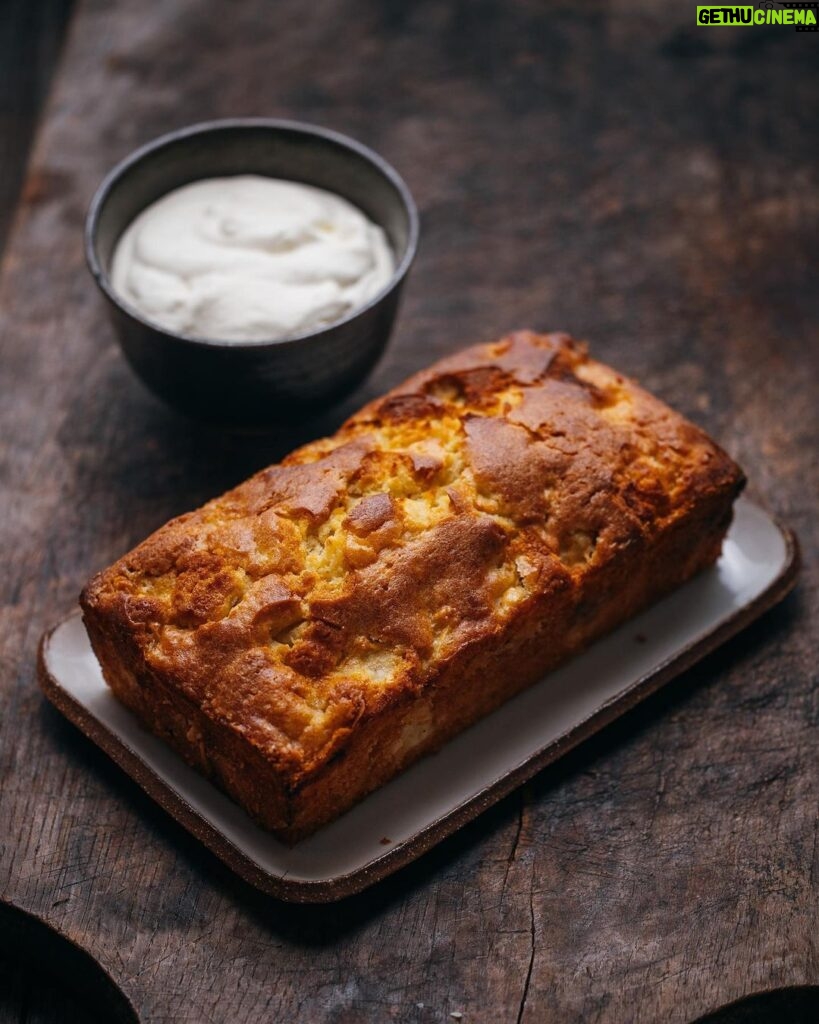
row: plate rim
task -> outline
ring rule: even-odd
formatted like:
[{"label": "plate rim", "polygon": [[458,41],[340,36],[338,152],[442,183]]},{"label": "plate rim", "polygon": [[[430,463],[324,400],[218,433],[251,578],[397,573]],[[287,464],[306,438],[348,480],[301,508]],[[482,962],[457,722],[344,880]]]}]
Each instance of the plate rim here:
[{"label": "plate rim", "polygon": [[452,835],[532,777],[601,730],[728,641],[777,604],[794,588],[802,562],[797,534],[759,504],[746,498],[746,502],[765,514],[784,540],[785,556],[779,572],[757,596],[737,609],[718,625],[688,643],[676,653],[607,701],[561,736],[545,744],[524,761],[453,808],[429,822],[383,854],[352,871],[322,879],[297,880],[267,872],[158,775],[151,765],[62,686],[48,666],[48,653],[53,636],[71,619],[82,615],[80,609],[71,610],[43,633],[38,644],[37,667],[39,686],[50,703],[99,748],[160,807],[248,884],[277,899],[295,903],[330,903],[357,894],[419,858],[444,839]]}]

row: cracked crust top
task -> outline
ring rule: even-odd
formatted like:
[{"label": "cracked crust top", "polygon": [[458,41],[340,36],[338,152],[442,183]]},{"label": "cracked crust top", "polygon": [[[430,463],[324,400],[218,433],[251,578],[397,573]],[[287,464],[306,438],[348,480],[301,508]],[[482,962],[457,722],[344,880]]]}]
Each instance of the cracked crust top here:
[{"label": "cracked crust top", "polygon": [[242,734],[294,786],[322,767],[345,743],[358,721],[428,683],[463,646],[502,631],[507,622],[547,589],[586,587],[598,569],[625,547],[645,544],[710,493],[740,490],[742,472],[703,432],[612,369],[589,359],[584,347],[565,335],[519,332],[495,343],[475,346],[436,364],[354,415],[334,436],[308,444],[202,508],[173,520],[88,584],[81,598],[86,612],[132,640],[148,671],[183,693],[209,716]]}]

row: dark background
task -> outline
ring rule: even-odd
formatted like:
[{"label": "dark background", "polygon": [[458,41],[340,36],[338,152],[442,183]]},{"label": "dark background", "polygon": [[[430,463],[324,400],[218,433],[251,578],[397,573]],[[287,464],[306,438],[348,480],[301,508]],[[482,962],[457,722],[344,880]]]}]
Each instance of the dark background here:
[{"label": "dark background", "polygon": [[[69,15],[73,4],[72,0],[0,0],[0,256],[3,252],[19,195],[32,136],[58,59]],[[46,947],[39,935],[23,949],[9,927],[5,941],[0,934],[0,1023],[9,1024],[76,1024],[96,1018],[94,1002],[79,998],[63,980],[54,979],[37,954]],[[0,917],[0,932],[5,923]],[[4,392],[9,382],[3,380]]]},{"label": "dark background", "polygon": [[40,109],[46,95],[59,54],[68,18],[73,5],[72,0],[0,0],[0,253],[3,248],[21,185],[28,151]]},{"label": "dark background", "polygon": [[[819,977],[817,574],[819,235],[819,38],[783,28],[696,29],[693,4],[652,0],[570,3],[530,0],[257,2],[85,0],[77,5],[46,119],[24,181],[25,156],[69,15],[69,3],[7,1],[0,5],[0,230],[8,239],[0,289],[0,475],[4,504],[0,521],[0,897],[45,919],[90,949],[138,1004],[144,1021],[447,1022],[453,1009],[471,1021],[683,1024],[749,992],[790,989],[761,1005],[755,1019],[816,1020]],[[41,700],[33,670],[38,635],[71,607],[84,580],[171,515],[196,505],[306,438],[331,429],[347,410],[444,352],[519,326],[566,328],[590,339],[594,354],[632,374],[712,432],[747,469],[752,493],[798,531],[807,558],[798,591],[751,630],[405,871],[351,902],[313,910],[276,905],[241,883],[166,818]],[[83,265],[79,238],[88,198],[104,172],[140,142],[194,120],[240,114],[295,116],[347,131],[383,152],[404,174],[422,209],[422,241],[394,342],[375,375],[346,406],[268,437],[235,438],[180,420],[148,397],[124,366]],[[0,920],[7,947],[0,968],[0,1022],[83,1021],[103,996],[73,996],[51,970],[81,963],[42,934]]]}]

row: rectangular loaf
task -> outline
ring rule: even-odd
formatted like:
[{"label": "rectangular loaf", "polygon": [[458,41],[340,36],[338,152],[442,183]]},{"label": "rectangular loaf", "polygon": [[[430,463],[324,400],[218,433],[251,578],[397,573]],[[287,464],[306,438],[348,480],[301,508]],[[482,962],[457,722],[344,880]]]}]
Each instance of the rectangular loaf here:
[{"label": "rectangular loaf", "polygon": [[110,688],[145,724],[234,798],[260,823],[290,843],[304,837],[598,637],[715,561],[744,480],[736,464],[698,428],[613,370],[588,358],[584,347],[564,335],[519,332],[495,343],[472,347],[425,370],[349,419],[334,436],[309,444],[198,510],[174,519],[88,584],[81,597],[88,632]]}]

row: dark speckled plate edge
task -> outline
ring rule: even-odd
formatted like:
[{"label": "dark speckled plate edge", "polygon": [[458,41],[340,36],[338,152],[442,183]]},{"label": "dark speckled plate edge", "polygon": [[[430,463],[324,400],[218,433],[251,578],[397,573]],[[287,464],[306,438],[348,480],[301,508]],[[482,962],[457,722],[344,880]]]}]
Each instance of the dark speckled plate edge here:
[{"label": "dark speckled plate edge", "polygon": [[66,620],[79,613],[75,610],[42,635],[38,652],[38,673],[40,685],[47,699],[172,817],[247,883],[278,899],[298,903],[327,903],[355,895],[414,861],[552,763],[595,734],[700,661],[781,601],[795,585],[800,566],[799,544],[794,533],[777,520],[772,519],[784,541],[786,552],[782,567],[764,591],[709,632],[681,649],[674,657],[638,679],[631,686],[553,742],[548,743],[519,766],[391,849],[375,860],[350,873],[316,881],[295,880],[267,873],[171,788],[113,732],[65,690],[48,668],[47,654],[50,638]]}]

